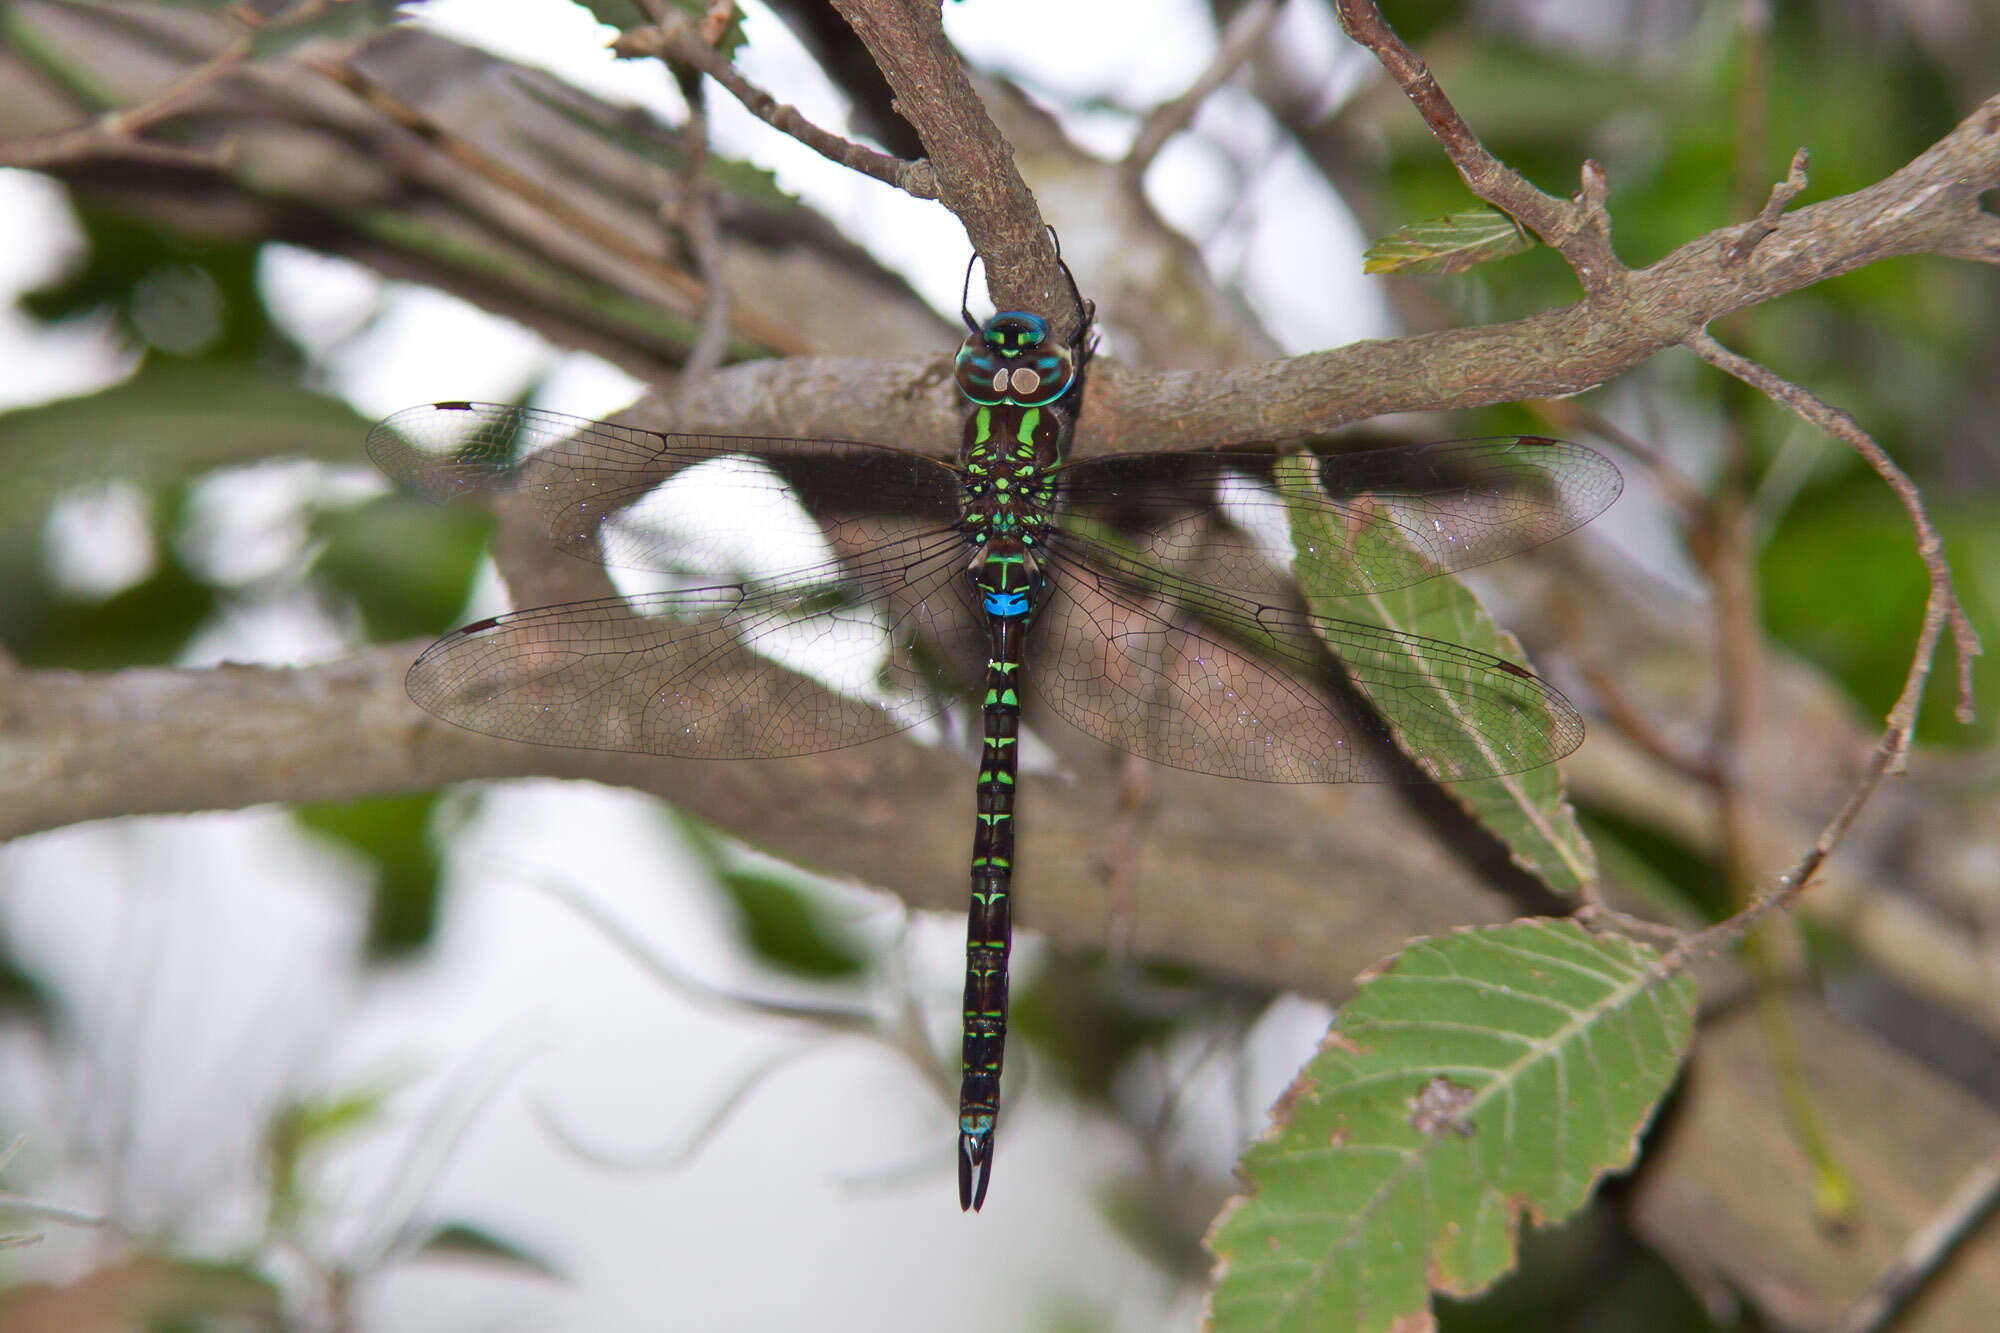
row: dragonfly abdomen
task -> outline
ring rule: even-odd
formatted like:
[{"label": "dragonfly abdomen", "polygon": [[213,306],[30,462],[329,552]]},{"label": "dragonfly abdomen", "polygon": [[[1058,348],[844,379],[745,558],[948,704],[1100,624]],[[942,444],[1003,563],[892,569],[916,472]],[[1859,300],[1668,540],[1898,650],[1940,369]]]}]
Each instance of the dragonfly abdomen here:
[{"label": "dragonfly abdomen", "polygon": [[959,1176],[962,1208],[977,1210],[983,1203],[989,1178],[1007,1022],[1008,960],[1011,944],[1011,886],[1015,841],[1013,823],[1016,783],[1022,639],[1026,613],[993,617],[983,708],[983,742],[977,788],[977,815],[971,864],[963,1027]]}]

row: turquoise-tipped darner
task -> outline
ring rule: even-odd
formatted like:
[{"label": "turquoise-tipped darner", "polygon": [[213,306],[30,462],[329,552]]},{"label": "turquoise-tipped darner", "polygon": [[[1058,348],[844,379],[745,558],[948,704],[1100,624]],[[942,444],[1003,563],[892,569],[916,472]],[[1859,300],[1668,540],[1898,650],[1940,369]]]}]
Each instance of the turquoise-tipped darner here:
[{"label": "turquoise-tipped darner", "polygon": [[[1289,582],[1293,560],[1310,554],[1320,598],[1384,592],[1500,558],[1567,533],[1606,508],[1621,489],[1617,468],[1590,449],[1540,437],[1456,440],[1354,454],[1289,456],[1268,447],[1141,453],[1063,461],[1088,344],[1055,344],[1042,317],[1009,311],[971,328],[955,367],[970,408],[957,463],[873,443],[665,434],[512,406],[446,402],[397,412],[370,432],[368,451],[385,471],[426,497],[525,492],[561,552],[614,568],[674,574],[676,586],[516,612],[473,623],[431,646],[409,670],[410,697],[443,719],[490,735],[534,743],[707,759],[792,757],[877,740],[934,717],[978,683],[984,722],[971,878],[958,1165],[962,1208],[981,1207],[989,1181],[1005,1031],[1018,721],[1025,697],[1088,734],[1163,765],[1279,783],[1460,779],[1522,771],[1554,762],[1582,742],[1581,720],[1562,696],[1514,664],[1459,646],[1310,612]],[[785,496],[816,520],[821,548],[789,569],[746,573],[767,518],[729,515],[729,498],[754,508]],[[699,521],[650,512],[679,474],[713,467]],[[1315,550],[1294,552],[1288,532],[1311,518]],[[867,671],[831,689],[826,674],[858,659]]]}]

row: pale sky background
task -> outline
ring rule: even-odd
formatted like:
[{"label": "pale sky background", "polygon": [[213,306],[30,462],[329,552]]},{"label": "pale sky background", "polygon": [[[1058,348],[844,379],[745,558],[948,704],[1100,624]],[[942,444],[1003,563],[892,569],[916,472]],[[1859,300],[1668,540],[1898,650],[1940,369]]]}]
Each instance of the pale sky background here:
[{"label": "pale sky background", "polygon": [[[22,1158],[47,1196],[145,1227],[172,1224],[180,1251],[223,1255],[254,1230],[254,1134],[280,1097],[393,1087],[390,1120],[327,1165],[318,1189],[340,1224],[316,1243],[356,1260],[414,1215],[473,1222],[552,1260],[568,1282],[526,1281],[467,1266],[401,1265],[359,1293],[368,1329],[969,1329],[1044,1328],[1066,1313],[1129,1330],[1192,1325],[1199,1293],[1166,1280],[1107,1226],[1092,1206],[1097,1183],[1134,1165],[1132,1144],[1060,1094],[1017,1039],[992,1194],[983,1215],[960,1217],[952,1168],[955,1116],[900,1058],[867,1043],[714,1014],[664,990],[541,887],[544,878],[586,895],[680,967],[715,983],[814,996],[747,963],[699,870],[647,798],[586,784],[527,782],[490,786],[451,843],[456,859],[436,949],[411,966],[361,978],[354,967],[367,869],[304,838],[277,809],[68,828],[0,848],[0,909],[10,944],[71,1006],[77,1063],[53,1070],[20,1038],[0,1038],[0,1122],[29,1136]],[[1391,331],[1353,223],[1250,101],[1224,89],[1148,175],[1149,195],[1225,276],[1238,273],[1272,330],[1294,351]],[[275,312],[325,363],[328,384],[370,417],[436,398],[509,398],[540,375],[542,405],[591,416],[618,410],[642,387],[615,369],[436,292],[384,281],[347,263],[271,246],[260,276]],[[1188,84],[1211,54],[1207,7],[1180,0],[1079,3],[947,3],[945,23],[969,59],[1043,89],[1141,110]],[[90,391],[130,369],[102,327],[31,330],[11,300],[73,259],[77,240],[59,189],[25,172],[0,172],[0,408]],[[717,139],[820,207],[945,311],[955,315],[967,244],[949,214],[829,165],[716,97]],[[567,0],[434,0],[423,21],[596,91],[678,117],[678,97],[656,64],[612,62],[603,30]],[[1154,1083],[1189,1082],[1186,1156],[1217,1170],[1323,1031],[1324,1007],[1286,1002],[1259,1029],[1240,1088],[1229,1065],[1180,1050]],[[298,465],[212,479],[204,551],[248,579],[301,559],[300,497],[381,485],[364,473]],[[908,919],[892,897],[851,887],[828,891],[857,934],[890,947],[907,926],[910,981],[954,1087],[965,924],[955,915]],[[143,575],[155,548],[138,495],[112,488],[73,498],[50,527],[49,558],[76,587],[111,591]],[[345,652],[348,633],[303,593],[277,595],[204,633],[188,660],[312,661]],[[684,1170],[635,1174],[581,1163],[536,1121],[538,1104],[595,1148],[636,1154],[686,1136],[747,1073],[780,1052],[794,1057],[736,1109]],[[783,27],[753,6],[741,64],[751,79],[823,124],[843,129],[843,105]],[[1289,50],[1338,98],[1365,68],[1316,8],[1293,5],[1284,23]],[[9,1260],[52,1277],[75,1275],[92,1256],[92,1238],[54,1228],[47,1243]],[[1121,152],[1136,118],[1100,109],[1070,129],[1097,152]],[[119,1172],[61,1170],[65,1143],[123,1143]],[[1245,182],[1224,169],[1231,152],[1256,164]],[[378,325],[358,343],[339,340],[372,312]],[[1024,937],[1016,966],[1032,972],[1037,944]],[[892,994],[844,996],[887,1008]]]}]

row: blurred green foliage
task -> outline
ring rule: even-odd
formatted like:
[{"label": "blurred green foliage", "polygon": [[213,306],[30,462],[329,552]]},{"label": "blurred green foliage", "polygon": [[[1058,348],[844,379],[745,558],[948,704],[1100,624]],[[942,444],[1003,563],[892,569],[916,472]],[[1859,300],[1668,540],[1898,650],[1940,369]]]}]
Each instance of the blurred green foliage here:
[{"label": "blurred green foliage", "polygon": [[732,843],[703,822],[682,812],[673,812],[669,821],[686,849],[702,862],[711,879],[734,911],[741,943],[762,961],[798,976],[827,981],[858,976],[869,968],[870,954],[849,937],[829,910],[829,899],[811,888],[805,876],[780,866],[748,863]]},{"label": "blurred green foliage", "polygon": [[[101,599],[62,591],[45,578],[16,581],[0,598],[0,643],[25,666],[104,670],[130,666],[170,664],[218,607],[218,590],[200,578],[168,545],[159,551],[155,571],[132,585]],[[172,487],[153,496],[154,531],[170,531],[178,524],[187,497],[184,488]]]},{"label": "blurred green foliage", "polygon": [[374,797],[348,802],[323,802],[297,807],[293,817],[302,827],[335,839],[368,859],[376,871],[366,943],[368,957],[380,960],[406,956],[428,943],[437,925],[440,862],[426,830],[439,798],[436,792]]},{"label": "blurred green foliage", "polygon": [[261,245],[200,239],[122,216],[104,207],[81,201],[75,207],[85,240],[82,262],[58,280],[22,298],[24,312],[44,323],[108,313],[137,345],[175,357],[237,367],[286,378],[304,370],[305,356],[270,317],[256,285],[256,268]]},{"label": "blurred green foliage", "polygon": [[[1943,136],[1968,110],[1948,71],[1897,26],[1857,8],[1777,6],[1768,38],[1765,147],[1747,172],[1739,161],[1738,93],[1749,65],[1725,6],[1685,32],[1679,50],[1628,47],[1604,60],[1463,26],[1464,5],[1400,6],[1392,19],[1407,39],[1430,38],[1424,55],[1484,144],[1547,191],[1571,195],[1583,157],[1605,165],[1615,246],[1627,264],[1645,265],[1705,232],[1752,216],[1801,145],[1811,152],[1811,183],[1794,208],[1879,182]],[[1926,491],[1976,626],[1990,643],[2000,634],[2000,591],[1991,587],[2000,521],[2000,417],[1989,405],[2000,336],[2000,274],[1955,261],[1914,257],[1875,264],[1727,319],[1714,330],[1722,341],[1854,415]],[[1902,687],[1927,593],[1912,530],[1883,483],[1843,447],[1824,441],[1816,476],[1769,517],[1758,573],[1767,626],[1776,639],[1838,679],[1868,718],[1880,718]],[[1400,224],[1468,208],[1473,199],[1410,109],[1385,92],[1367,116],[1387,144],[1384,208]],[[1690,376],[1664,357],[1625,379],[1661,383],[1685,420],[1737,421],[1760,469],[1807,430],[1788,412],[1704,368]],[[1576,279],[1552,251],[1545,248],[1427,285],[1471,320],[1516,318],[1578,299]],[[2000,673],[1990,655],[1977,666],[1983,715],[1972,729],[1952,720],[1956,665],[1946,652],[1933,676],[1918,735],[1924,743],[1991,743]],[[1516,408],[1478,412],[1469,434],[1533,428]]]},{"label": "blurred green foliage", "polygon": [[1153,1051],[1197,1014],[1239,1031],[1251,1024],[1274,994],[1269,988],[1246,986],[1175,965],[1115,960],[1099,949],[1053,950],[1023,983],[1017,981],[1010,999],[1009,1028],[1035,1042],[1062,1086],[1085,1099],[1107,1104],[1116,1081],[1134,1056]]},{"label": "blurred green foliage", "polygon": [[469,507],[440,508],[398,494],[364,505],[320,512],[313,529],[319,548],[313,571],[348,597],[359,612],[370,640],[390,640],[445,632],[461,619],[493,526],[492,515]]}]

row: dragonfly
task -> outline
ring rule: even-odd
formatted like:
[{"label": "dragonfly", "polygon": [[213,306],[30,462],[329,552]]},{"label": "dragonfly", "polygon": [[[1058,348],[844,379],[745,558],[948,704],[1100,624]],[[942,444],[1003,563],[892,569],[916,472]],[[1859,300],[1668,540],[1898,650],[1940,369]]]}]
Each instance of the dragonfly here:
[{"label": "dragonfly", "polygon": [[[882,443],[661,432],[519,406],[446,401],[396,412],[371,430],[367,451],[401,485],[431,500],[513,493],[528,503],[557,552],[629,573],[616,596],[516,611],[470,623],[424,651],[406,677],[410,698],[448,723],[515,741],[706,760],[795,757],[875,741],[932,721],[963,700],[982,717],[970,883],[957,1161],[961,1210],[982,1208],[990,1182],[1006,1030],[1016,787],[1024,701],[1101,741],[1162,765],[1264,782],[1461,781],[1541,768],[1582,744],[1582,719],[1563,695],[1519,665],[1492,655],[1319,610],[1327,599],[1364,598],[1509,556],[1568,533],[1608,507],[1622,486],[1617,467],[1587,447],[1533,435],[1452,440],[1355,453],[1301,453],[1264,445],[1067,458],[1090,347],[1088,306],[1067,342],[1042,315],[1008,310],[968,326],[953,367],[967,415],[955,461]],[[1317,600],[1309,606],[1293,571],[1310,561]]]}]

